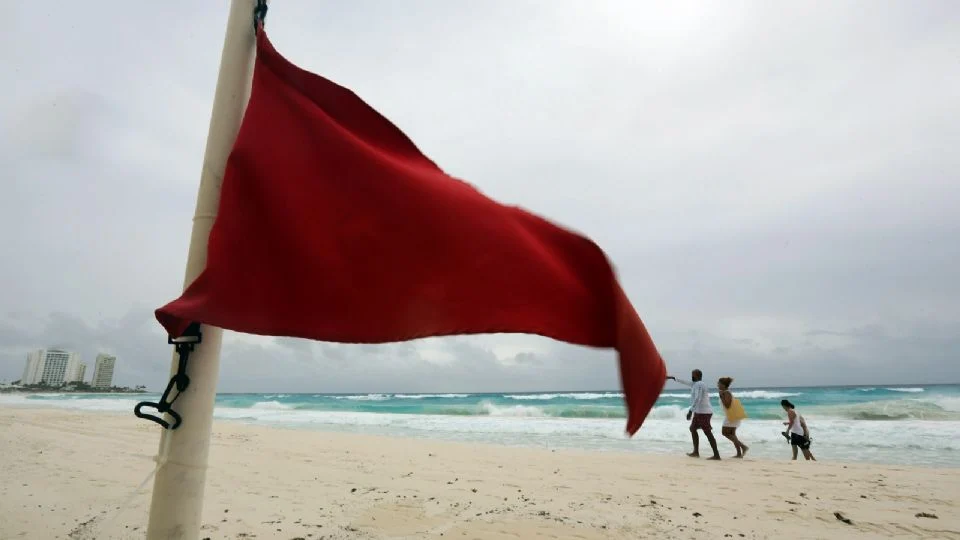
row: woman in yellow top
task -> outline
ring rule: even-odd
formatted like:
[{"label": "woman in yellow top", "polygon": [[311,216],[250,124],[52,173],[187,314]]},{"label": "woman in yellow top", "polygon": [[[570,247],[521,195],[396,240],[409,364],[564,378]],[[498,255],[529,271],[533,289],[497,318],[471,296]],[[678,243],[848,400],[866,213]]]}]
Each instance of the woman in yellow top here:
[{"label": "woman in yellow top", "polygon": [[729,389],[734,379],[728,377],[723,377],[718,380],[718,384],[719,396],[725,412],[725,419],[722,428],[722,434],[734,444],[737,453],[733,458],[743,458],[749,449],[749,447],[741,442],[736,435],[736,431],[743,419],[747,417],[746,413],[739,400],[733,396]]}]

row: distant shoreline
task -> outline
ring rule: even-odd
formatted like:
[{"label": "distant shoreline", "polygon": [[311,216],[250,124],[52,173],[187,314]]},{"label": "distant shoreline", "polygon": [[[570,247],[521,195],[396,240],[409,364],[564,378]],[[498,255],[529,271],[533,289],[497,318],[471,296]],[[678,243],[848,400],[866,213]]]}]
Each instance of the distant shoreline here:
[{"label": "distant shoreline", "polygon": [[[580,393],[623,394],[622,388],[577,390],[559,389],[537,390],[501,391],[412,391],[408,392],[386,391],[327,392],[317,391],[287,391],[279,390],[257,391],[218,391],[217,395],[285,394],[290,396],[313,395],[334,396],[371,395],[375,394],[388,395],[422,395],[465,394],[473,396],[513,394],[569,394]],[[774,386],[740,386],[732,389],[736,391],[765,390],[770,391],[782,390],[823,389],[848,389],[877,388],[881,389],[898,388],[924,387],[928,388],[960,386],[960,382],[953,383],[930,383],[874,384],[844,385],[838,385]],[[675,383],[674,387],[668,388],[664,387],[663,392],[683,391],[686,387],[681,384]],[[715,389],[713,385],[708,387]]]},{"label": "distant shoreline", "polygon": [[8,393],[13,394],[17,393],[22,394],[145,394],[149,392],[145,390],[140,390],[125,388],[87,389],[44,389],[13,387],[0,388],[0,394]]},{"label": "distant shoreline", "polygon": [[[507,394],[570,393],[622,393],[622,388],[597,390],[538,390],[508,391],[478,391],[472,392],[462,391],[441,391],[383,392],[365,391],[349,392],[285,391],[281,390],[259,391],[219,391],[216,395],[285,394],[293,396],[308,395],[343,396],[369,394],[397,395],[440,394],[462,393],[477,396]],[[781,386],[741,386],[735,389],[740,391],[761,390],[835,389],[924,387],[931,388],[959,386],[960,381],[953,383],[916,383],[882,384]],[[20,387],[0,387],[0,393],[26,393],[37,394],[82,393],[101,394],[114,393],[137,394],[160,394],[160,390],[145,389],[141,390],[130,389],[100,390],[87,389],[81,390],[49,389],[31,389]],[[663,392],[684,391],[683,384],[668,388],[664,387]]]}]

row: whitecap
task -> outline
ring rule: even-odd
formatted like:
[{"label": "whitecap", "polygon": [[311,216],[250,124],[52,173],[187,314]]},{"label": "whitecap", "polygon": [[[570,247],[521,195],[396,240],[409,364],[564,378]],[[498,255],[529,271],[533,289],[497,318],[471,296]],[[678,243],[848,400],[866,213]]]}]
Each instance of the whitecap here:
[{"label": "whitecap", "polygon": [[446,394],[394,394],[393,397],[397,399],[422,399],[431,398],[446,399],[465,398],[470,396],[470,394],[464,394],[448,393]]},{"label": "whitecap", "polygon": [[257,402],[250,406],[250,409],[261,410],[290,410],[294,408],[293,406],[276,401],[263,401],[261,402]]},{"label": "whitecap", "polygon": [[793,397],[801,395],[803,393],[795,392],[783,392],[763,390],[751,390],[739,392],[734,391],[735,396],[741,399],[780,399],[788,397]]},{"label": "whitecap", "polygon": [[523,400],[548,401],[555,399],[567,399],[586,400],[607,399],[622,398],[624,394],[613,392],[596,393],[586,392],[576,392],[574,393],[553,393],[531,394],[520,394],[504,395],[504,399]]},{"label": "whitecap", "polygon": [[486,415],[493,416],[526,417],[543,417],[547,416],[543,409],[533,406],[518,405],[508,406],[499,406],[494,404],[489,401],[484,401],[479,404],[480,408]]}]

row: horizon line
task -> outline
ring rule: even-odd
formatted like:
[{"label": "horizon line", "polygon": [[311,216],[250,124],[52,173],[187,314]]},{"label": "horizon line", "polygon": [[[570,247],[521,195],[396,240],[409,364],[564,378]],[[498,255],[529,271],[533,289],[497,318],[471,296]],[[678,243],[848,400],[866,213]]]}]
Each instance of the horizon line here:
[{"label": "horizon line", "polygon": [[[292,394],[353,395],[390,394],[394,395],[443,394],[467,394],[471,395],[486,394],[527,394],[550,393],[622,393],[622,389],[591,389],[581,390],[559,389],[549,390],[483,391],[456,391],[452,390],[440,391],[341,391],[334,392],[318,391],[288,391],[280,390],[258,391],[242,391],[216,392],[220,394]],[[738,388],[749,390],[776,390],[838,388],[863,388],[878,387],[895,388],[918,387],[960,386],[960,382],[952,382],[950,383],[911,383],[895,384],[885,383],[852,385],[844,384],[822,385],[776,386],[744,386]],[[665,389],[660,393],[671,390]]]}]

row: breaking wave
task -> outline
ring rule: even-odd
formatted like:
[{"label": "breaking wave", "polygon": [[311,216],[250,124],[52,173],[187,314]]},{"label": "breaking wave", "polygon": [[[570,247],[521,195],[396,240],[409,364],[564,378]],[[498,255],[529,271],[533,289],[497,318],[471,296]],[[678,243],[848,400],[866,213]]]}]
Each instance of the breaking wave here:
[{"label": "breaking wave", "polygon": [[854,404],[810,406],[803,414],[807,416],[815,415],[830,418],[838,418],[851,420],[884,421],[920,420],[925,421],[938,420],[960,420],[960,398],[945,397],[933,399],[904,399],[872,401]]},{"label": "breaking wave", "polygon": [[470,397],[470,394],[454,394],[448,393],[446,394],[397,394],[393,395],[394,398],[399,399],[454,399]]},{"label": "breaking wave", "polygon": [[752,390],[748,391],[738,392],[734,391],[735,396],[741,399],[781,399],[789,397],[793,397],[803,395],[803,392],[784,392],[761,390]]},{"label": "breaking wave", "polygon": [[507,399],[518,400],[524,400],[547,401],[557,399],[592,400],[603,399],[616,399],[624,397],[622,393],[607,392],[601,393],[580,392],[576,393],[554,393],[532,394],[510,394],[502,396]]},{"label": "breaking wave", "polygon": [[390,395],[384,394],[366,394],[362,395],[341,395],[329,396],[338,400],[363,401],[384,401],[390,399]]},{"label": "breaking wave", "polygon": [[263,401],[261,402],[257,402],[253,404],[249,407],[250,409],[261,410],[292,410],[296,408],[291,405],[282,403],[278,401]]}]

